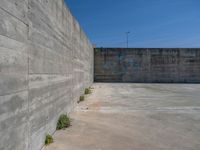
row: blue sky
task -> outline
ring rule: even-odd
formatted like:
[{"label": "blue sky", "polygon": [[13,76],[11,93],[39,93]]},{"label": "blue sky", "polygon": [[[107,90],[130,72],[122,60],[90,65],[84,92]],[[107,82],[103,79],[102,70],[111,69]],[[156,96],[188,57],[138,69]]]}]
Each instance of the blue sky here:
[{"label": "blue sky", "polygon": [[141,48],[150,47],[196,47],[200,47],[200,0],[65,0],[68,6],[81,25],[83,29],[88,36],[91,42],[99,47],[126,47],[126,36],[125,32],[130,31],[131,33],[129,36],[129,47],[143,47]]}]

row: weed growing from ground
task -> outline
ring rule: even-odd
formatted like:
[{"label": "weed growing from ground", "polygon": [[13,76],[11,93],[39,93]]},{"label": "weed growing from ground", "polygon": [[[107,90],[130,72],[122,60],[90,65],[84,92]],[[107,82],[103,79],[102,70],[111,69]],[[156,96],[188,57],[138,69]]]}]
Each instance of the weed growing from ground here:
[{"label": "weed growing from ground", "polygon": [[91,94],[92,92],[91,88],[86,88],[85,91],[85,95]]},{"label": "weed growing from ground", "polygon": [[65,129],[66,128],[70,126],[71,124],[70,118],[66,115],[64,114],[60,116],[57,124],[57,130]]},{"label": "weed growing from ground", "polygon": [[84,96],[80,96],[78,103],[82,102],[86,99],[85,98]]},{"label": "weed growing from ground", "polygon": [[48,134],[47,136],[46,134],[45,145],[49,145],[49,144],[53,143],[53,137],[52,136]]}]

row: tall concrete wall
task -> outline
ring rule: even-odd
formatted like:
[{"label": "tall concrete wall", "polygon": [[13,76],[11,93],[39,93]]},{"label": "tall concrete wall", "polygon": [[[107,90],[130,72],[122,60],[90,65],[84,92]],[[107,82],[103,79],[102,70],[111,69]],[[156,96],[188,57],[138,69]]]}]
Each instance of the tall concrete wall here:
[{"label": "tall concrete wall", "polygon": [[84,89],[92,84],[93,80],[93,50],[92,46],[76,20],[75,20],[70,12],[66,7],[63,0],[1,0],[0,3],[0,150],[37,150],[41,149],[44,143],[45,136],[47,133],[51,134],[55,131],[58,118],[61,113],[69,113],[73,108],[80,95],[83,93]]},{"label": "tall concrete wall", "polygon": [[133,49],[111,48],[95,48],[95,81],[100,82],[131,82],[158,83],[162,82],[163,83],[200,83],[200,49],[191,49],[187,48],[183,49],[169,48],[164,49],[160,48],[149,49],[147,48],[143,49],[131,48]]}]

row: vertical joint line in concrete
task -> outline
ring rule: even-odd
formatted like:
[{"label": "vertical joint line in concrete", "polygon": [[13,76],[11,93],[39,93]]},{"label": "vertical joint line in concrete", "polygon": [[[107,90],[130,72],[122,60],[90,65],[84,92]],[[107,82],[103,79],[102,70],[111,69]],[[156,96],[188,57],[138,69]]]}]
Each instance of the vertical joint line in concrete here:
[{"label": "vertical joint line in concrete", "polygon": [[29,44],[30,46],[29,41],[30,43],[29,39],[30,25],[29,26],[30,22],[29,17],[28,18],[30,11],[30,0],[28,0],[27,11],[27,25],[28,29],[27,34],[28,47],[27,50],[28,51],[27,54],[28,55],[27,58],[28,68],[27,66],[28,70],[28,74],[27,76],[28,84],[27,82],[28,86],[28,120],[27,118],[28,122],[27,124],[28,126],[28,146],[27,144],[28,148],[29,150],[30,148],[30,105],[29,90],[30,90],[29,83],[29,79],[30,69],[29,71],[30,67],[29,69],[30,57],[29,59],[30,55],[30,48]]}]

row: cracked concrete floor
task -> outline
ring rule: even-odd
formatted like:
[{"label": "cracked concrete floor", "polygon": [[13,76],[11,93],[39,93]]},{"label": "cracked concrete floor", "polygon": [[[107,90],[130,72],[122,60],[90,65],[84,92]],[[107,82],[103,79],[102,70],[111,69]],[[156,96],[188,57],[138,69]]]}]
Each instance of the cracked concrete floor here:
[{"label": "cracked concrete floor", "polygon": [[93,93],[82,103],[81,103],[71,115],[72,119],[72,127],[66,130],[56,132],[54,136],[55,142],[44,149],[47,150],[200,150],[200,85],[196,84],[133,84],[95,83]]}]

